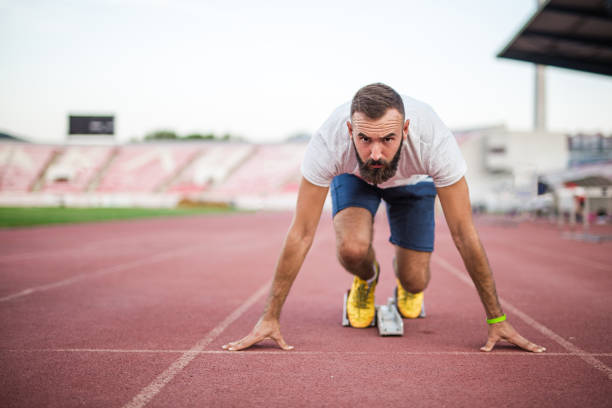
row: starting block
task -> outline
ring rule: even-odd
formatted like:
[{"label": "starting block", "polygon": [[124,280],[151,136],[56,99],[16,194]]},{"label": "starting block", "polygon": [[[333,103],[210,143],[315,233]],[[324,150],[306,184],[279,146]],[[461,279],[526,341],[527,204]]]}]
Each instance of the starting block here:
[{"label": "starting block", "polygon": [[[376,315],[369,327],[377,326],[380,336],[402,336],[404,333],[403,322],[402,317],[397,309],[395,297],[389,297],[386,305],[382,305],[376,306]],[[342,325],[346,327],[350,326],[347,313],[346,307],[348,296],[348,292],[344,294],[343,303]],[[422,312],[420,317],[424,317],[424,309]]]},{"label": "starting block", "polygon": [[381,305],[376,307],[376,317],[379,333],[382,336],[402,336],[404,332],[402,317],[397,309],[394,297],[389,297],[387,305]]}]

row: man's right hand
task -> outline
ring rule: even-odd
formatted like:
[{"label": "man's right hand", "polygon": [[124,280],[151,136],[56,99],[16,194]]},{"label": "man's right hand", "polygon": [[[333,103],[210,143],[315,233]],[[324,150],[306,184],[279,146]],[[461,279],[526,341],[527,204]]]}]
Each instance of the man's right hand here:
[{"label": "man's right hand", "polygon": [[264,320],[261,318],[249,334],[238,341],[231,342],[222,346],[223,349],[230,351],[237,351],[245,349],[265,339],[273,339],[278,345],[278,346],[284,350],[291,350],[295,347],[287,345],[280,332],[280,325],[277,319],[269,320]]},{"label": "man's right hand", "polygon": [[249,334],[241,339],[224,345],[223,349],[231,351],[243,350],[265,339],[272,339],[284,350],[293,350],[292,346],[287,345],[280,332],[280,325],[278,319],[280,311],[292,284],[296,277],[313,240],[329,188],[315,185],[302,177],[297,199],[296,210],[292,224],[288,232],[280,255],[270,293],[263,315]]}]

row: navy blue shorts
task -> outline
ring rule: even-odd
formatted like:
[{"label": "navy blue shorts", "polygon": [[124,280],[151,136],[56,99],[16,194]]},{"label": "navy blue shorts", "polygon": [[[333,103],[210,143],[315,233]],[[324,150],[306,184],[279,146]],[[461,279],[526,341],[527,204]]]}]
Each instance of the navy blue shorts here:
[{"label": "navy blue shorts", "polygon": [[374,218],[382,198],[385,202],[391,234],[389,241],[403,248],[427,252],[432,252],[434,247],[434,205],[436,193],[436,189],[433,182],[421,182],[416,184],[382,189],[367,183],[355,175],[349,174],[342,174],[335,177],[331,184],[331,189],[333,216],[343,209],[350,207],[360,207],[369,210]]}]

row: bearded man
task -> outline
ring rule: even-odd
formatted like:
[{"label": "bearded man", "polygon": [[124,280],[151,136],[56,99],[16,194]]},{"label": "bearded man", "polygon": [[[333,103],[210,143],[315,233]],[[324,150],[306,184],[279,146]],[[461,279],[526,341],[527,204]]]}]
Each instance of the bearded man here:
[{"label": "bearded man", "polygon": [[299,189],[295,215],[281,251],[272,286],[263,314],[250,333],[242,339],[222,346],[227,350],[242,350],[266,338],[274,339],[281,348],[288,350],[293,348],[286,343],[280,332],[279,318],[284,301],[312,243],[326,197],[331,188],[333,219],[337,243],[337,256],[342,266],[355,277],[347,299],[346,309],[350,325],[359,328],[369,327],[375,316],[374,294],[380,270],[372,244],[374,218],[381,200],[385,201],[391,233],[390,242],[395,246],[394,271],[397,281],[397,307],[403,318],[416,318],[421,314],[424,292],[430,279],[430,261],[434,240],[434,202],[437,193],[454,241],[478,292],[487,316],[488,336],[482,351],[491,351],[498,341],[506,340],[528,351],[543,352],[545,348],[530,342],[519,334],[509,323],[500,305],[490,267],[472,220],[468,189],[465,178],[466,166],[453,135],[428,105],[406,96],[401,96],[389,86],[378,83],[362,87],[350,102],[338,107],[311,139],[301,166],[303,177]]}]

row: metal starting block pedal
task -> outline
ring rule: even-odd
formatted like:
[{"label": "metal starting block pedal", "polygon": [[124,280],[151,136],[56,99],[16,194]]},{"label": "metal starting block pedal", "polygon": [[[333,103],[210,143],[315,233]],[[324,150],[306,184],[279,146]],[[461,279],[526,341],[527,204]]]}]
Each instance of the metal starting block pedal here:
[{"label": "metal starting block pedal", "polygon": [[376,317],[379,333],[382,336],[402,336],[404,333],[404,328],[402,318],[396,306],[394,297],[389,297],[387,305],[381,305],[376,307]]},{"label": "metal starting block pedal", "polygon": [[423,299],[422,306],[422,307],[420,315],[419,314],[418,318],[424,318],[426,317],[425,304]]}]

